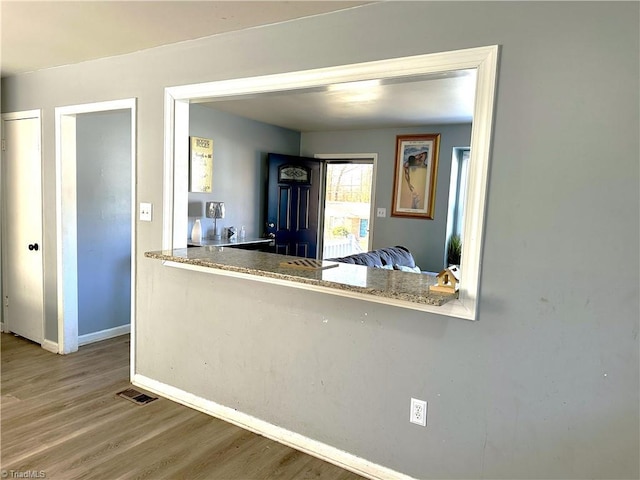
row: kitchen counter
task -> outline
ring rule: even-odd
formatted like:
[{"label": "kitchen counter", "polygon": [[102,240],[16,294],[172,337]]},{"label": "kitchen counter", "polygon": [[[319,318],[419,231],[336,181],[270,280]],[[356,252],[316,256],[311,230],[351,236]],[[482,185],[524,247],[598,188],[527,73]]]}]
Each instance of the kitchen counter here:
[{"label": "kitchen counter", "polygon": [[393,304],[399,303],[415,304],[414,309],[422,305],[440,306],[451,300],[457,298],[457,294],[437,294],[429,292],[429,286],[436,283],[435,275],[411,273],[335,262],[322,261],[322,266],[332,268],[316,269],[305,269],[283,265],[281,263],[301,258],[258,251],[234,248],[238,242],[233,242],[230,249],[228,245],[219,246],[213,245],[164,251],[145,252],[145,257],[182,265],[210,269],[212,273],[224,274],[260,280],[272,279],[277,283],[282,283],[349,296],[365,296],[361,298]]},{"label": "kitchen counter", "polygon": [[252,238],[238,239],[240,238],[233,239],[223,238],[218,240],[210,239],[203,239],[199,242],[195,242],[191,240],[188,240],[188,247],[215,246],[254,246],[258,247],[263,245],[268,246],[274,242],[274,240],[270,238]]}]

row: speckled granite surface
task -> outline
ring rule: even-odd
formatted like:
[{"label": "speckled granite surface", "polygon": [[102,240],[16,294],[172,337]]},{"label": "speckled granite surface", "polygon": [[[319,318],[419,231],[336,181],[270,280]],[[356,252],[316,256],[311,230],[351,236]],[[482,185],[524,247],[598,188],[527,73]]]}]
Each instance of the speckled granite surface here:
[{"label": "speckled granite surface", "polygon": [[[170,261],[222,270],[319,286],[428,305],[440,306],[457,296],[429,293],[429,286],[436,283],[435,276],[374,268],[357,265],[338,263],[337,267],[320,270],[309,270],[281,266],[281,262],[298,259],[294,257],[228,247],[205,246],[192,248],[146,252],[145,257],[166,261]],[[325,266],[337,262],[323,262]]]}]

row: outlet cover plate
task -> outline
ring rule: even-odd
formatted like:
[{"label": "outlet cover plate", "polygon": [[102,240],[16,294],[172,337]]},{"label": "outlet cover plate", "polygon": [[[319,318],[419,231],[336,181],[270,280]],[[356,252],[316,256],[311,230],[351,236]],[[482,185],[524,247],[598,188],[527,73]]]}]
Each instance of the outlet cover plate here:
[{"label": "outlet cover plate", "polygon": [[410,422],[419,425],[426,426],[427,412],[427,402],[419,399],[411,398],[410,413]]}]

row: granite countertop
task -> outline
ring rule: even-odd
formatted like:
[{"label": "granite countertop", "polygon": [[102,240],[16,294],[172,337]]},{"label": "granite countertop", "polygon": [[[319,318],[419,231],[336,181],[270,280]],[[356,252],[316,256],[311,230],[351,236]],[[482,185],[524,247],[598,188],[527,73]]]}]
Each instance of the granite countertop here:
[{"label": "granite countertop", "polygon": [[436,283],[435,275],[411,273],[335,262],[322,261],[323,266],[338,265],[331,268],[310,270],[293,267],[282,266],[281,263],[293,260],[300,260],[300,258],[258,251],[246,250],[230,247],[204,246],[163,251],[145,252],[145,257],[226,271],[276,279],[381,297],[427,305],[440,306],[453,299],[457,298],[457,294],[438,294],[429,292],[429,286]]},{"label": "granite countertop", "polygon": [[234,239],[223,238],[219,239],[208,239],[210,238],[202,239],[199,243],[192,240],[188,240],[188,246],[232,246],[245,245],[268,244],[274,241],[273,239],[269,238],[258,238],[248,237],[244,239],[240,239],[239,237]]}]

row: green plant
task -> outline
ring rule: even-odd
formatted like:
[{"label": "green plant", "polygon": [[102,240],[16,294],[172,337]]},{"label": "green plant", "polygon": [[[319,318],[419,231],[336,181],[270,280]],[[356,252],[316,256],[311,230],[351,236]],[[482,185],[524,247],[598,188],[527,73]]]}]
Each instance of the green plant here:
[{"label": "green plant", "polygon": [[344,226],[340,225],[333,228],[332,231],[333,236],[338,237],[343,236],[345,237],[350,234],[350,231]]},{"label": "green plant", "polygon": [[447,265],[459,265],[460,263],[462,248],[462,243],[459,235],[456,234],[451,236],[448,243],[447,252]]}]

